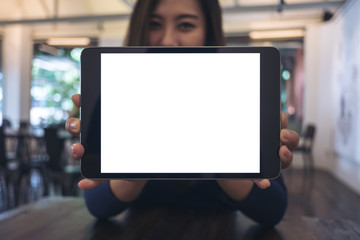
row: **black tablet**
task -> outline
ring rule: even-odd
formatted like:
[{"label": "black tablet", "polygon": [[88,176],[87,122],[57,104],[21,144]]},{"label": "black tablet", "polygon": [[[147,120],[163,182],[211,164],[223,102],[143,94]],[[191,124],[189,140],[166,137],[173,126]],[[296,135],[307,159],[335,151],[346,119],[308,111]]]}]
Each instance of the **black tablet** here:
[{"label": "black tablet", "polygon": [[139,48],[130,47],[126,48],[89,48],[82,51],[81,62],[81,142],[84,147],[85,152],[81,160],[81,170],[84,177],[99,179],[175,179],[276,178],[280,171],[280,160],[278,154],[280,143],[280,57],[278,49],[268,47],[223,47]]}]

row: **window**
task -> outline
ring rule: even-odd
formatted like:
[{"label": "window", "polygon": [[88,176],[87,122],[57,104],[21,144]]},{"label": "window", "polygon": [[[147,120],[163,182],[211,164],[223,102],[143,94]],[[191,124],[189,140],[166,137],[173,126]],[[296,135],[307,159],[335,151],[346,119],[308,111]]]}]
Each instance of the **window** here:
[{"label": "window", "polygon": [[288,114],[288,118],[289,128],[298,132],[301,132],[301,128],[303,116],[303,100],[304,78],[304,69],[303,48],[280,48],[281,58],[281,64],[282,62],[281,71],[281,105],[282,111]]},{"label": "window", "polygon": [[42,44],[34,44],[34,54],[32,72],[32,83],[31,90],[32,106],[30,112],[30,121],[33,126],[44,127],[50,125],[59,124],[65,122],[69,115],[78,116],[78,112],[74,107],[70,97],[74,94],[79,93],[80,89],[80,55],[83,48],[57,48]]}]

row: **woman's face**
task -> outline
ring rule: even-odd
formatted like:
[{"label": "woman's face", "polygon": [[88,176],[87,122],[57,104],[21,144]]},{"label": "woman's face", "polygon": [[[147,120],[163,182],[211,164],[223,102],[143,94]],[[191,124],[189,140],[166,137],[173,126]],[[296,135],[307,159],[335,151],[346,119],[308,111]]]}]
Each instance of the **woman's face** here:
[{"label": "woman's face", "polygon": [[198,0],[160,0],[150,19],[149,42],[151,46],[202,46],[205,44],[206,28],[204,15],[197,1]]}]

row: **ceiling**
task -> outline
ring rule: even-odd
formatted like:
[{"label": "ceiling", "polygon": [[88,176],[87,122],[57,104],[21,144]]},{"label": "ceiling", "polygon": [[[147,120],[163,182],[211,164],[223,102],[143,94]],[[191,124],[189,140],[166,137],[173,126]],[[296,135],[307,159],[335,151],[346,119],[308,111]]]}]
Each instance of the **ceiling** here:
[{"label": "ceiling", "polygon": [[[113,36],[123,36],[125,34],[130,13],[131,13],[134,0],[17,0],[0,0],[0,34],[6,27],[18,23],[28,26],[32,29],[34,38],[41,38],[49,35],[62,36],[91,36],[96,37],[100,35]],[[254,30],[295,29],[304,29],[308,24],[319,23],[323,21],[325,11],[327,11],[329,17],[340,9],[342,5],[352,0],[285,0],[286,5],[280,5],[280,0],[220,0],[224,14],[224,26],[225,32],[229,35],[242,35]]]}]

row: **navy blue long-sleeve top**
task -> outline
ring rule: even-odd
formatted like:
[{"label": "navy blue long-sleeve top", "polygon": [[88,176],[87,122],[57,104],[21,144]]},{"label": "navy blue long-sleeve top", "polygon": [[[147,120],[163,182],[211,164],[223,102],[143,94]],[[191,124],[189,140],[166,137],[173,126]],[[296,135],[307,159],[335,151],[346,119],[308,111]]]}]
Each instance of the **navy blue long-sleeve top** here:
[{"label": "navy blue long-sleeve top", "polygon": [[129,203],[118,200],[112,192],[108,182],[93,189],[85,191],[84,196],[89,212],[96,217],[100,219],[105,219],[117,215],[129,207],[137,204],[149,206],[163,205],[182,206],[186,206],[200,208],[210,208],[214,209],[239,210],[255,221],[265,226],[274,226],[281,220],[285,212],[287,205],[287,192],[281,175],[278,179],[271,180],[271,186],[265,190],[261,189],[254,184],[253,188],[247,198],[241,201],[235,201],[228,196],[218,184],[216,180],[185,181],[176,181],[154,180],[148,181],[142,191],[136,199]]}]

